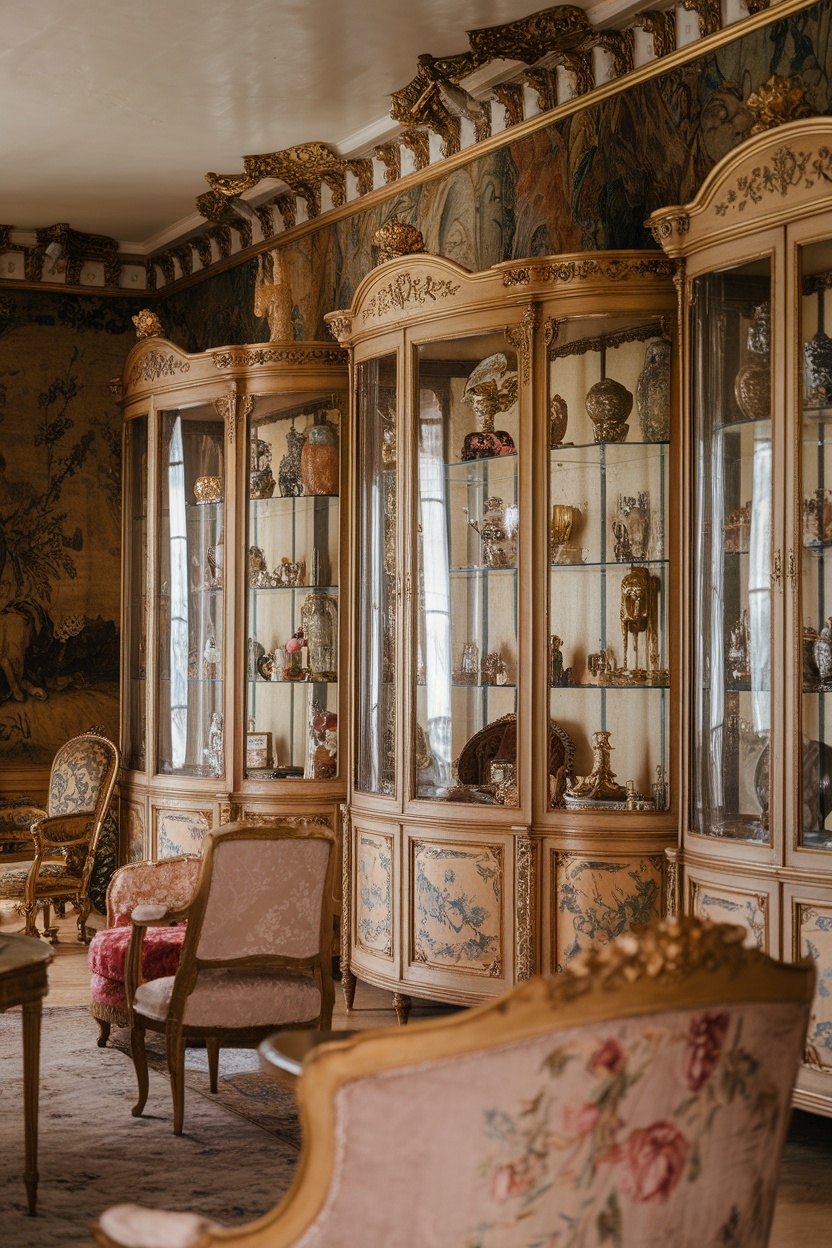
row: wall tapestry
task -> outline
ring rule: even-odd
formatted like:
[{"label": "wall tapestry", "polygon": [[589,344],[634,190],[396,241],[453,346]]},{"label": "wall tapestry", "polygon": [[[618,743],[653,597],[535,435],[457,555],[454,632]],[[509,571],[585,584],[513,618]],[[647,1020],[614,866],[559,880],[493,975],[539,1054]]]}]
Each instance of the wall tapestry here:
[{"label": "wall tapestry", "polygon": [[107,382],[120,374],[132,339],[131,306],[98,298],[19,292],[0,295],[0,762],[48,765],[60,743],[95,724],[118,741],[118,661],[119,657],[121,416]]}]

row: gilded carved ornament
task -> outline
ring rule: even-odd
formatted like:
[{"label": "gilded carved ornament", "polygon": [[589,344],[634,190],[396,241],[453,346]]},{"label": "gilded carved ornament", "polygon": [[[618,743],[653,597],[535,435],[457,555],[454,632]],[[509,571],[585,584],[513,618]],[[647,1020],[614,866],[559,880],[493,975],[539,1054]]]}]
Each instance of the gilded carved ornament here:
[{"label": "gilded carved ornament", "polygon": [[757,164],[749,173],[739,176],[713,209],[718,216],[726,216],[730,210],[742,211],[748,203],[760,203],[765,196],[774,195],[785,197],[790,188],[801,187],[807,190],[813,189],[818,182],[829,183],[832,179],[832,150],[825,146],[818,149],[817,153],[794,150],[785,145],[775,151],[769,162]]},{"label": "gilded carved ornament", "polygon": [[519,324],[505,327],[504,333],[506,340],[518,353],[520,357],[522,377],[525,383],[529,382],[531,374],[531,359],[534,333],[539,317],[539,312],[536,305],[530,305],[524,312]]},{"label": "gilded carved ornament", "polygon": [[347,311],[337,311],[325,314],[324,319],[330,333],[340,342],[350,339],[352,331],[352,314]]},{"label": "gilded carved ornament", "polygon": [[675,10],[671,9],[665,11],[653,10],[648,10],[635,16],[632,20],[633,27],[641,27],[652,36],[654,55],[658,58],[668,55],[676,49],[676,17]]},{"label": "gilded carved ornament", "polygon": [[535,882],[536,869],[535,846],[530,836],[522,836],[515,841],[515,976],[517,980],[529,979],[535,974],[535,908],[534,901],[536,889]]},{"label": "gilded carved ornament", "polygon": [[283,364],[294,365],[308,363],[343,365],[347,363],[348,357],[346,352],[336,347],[315,347],[299,344],[293,346],[278,347],[244,348],[209,352],[218,370],[234,367],[247,367],[270,364]]},{"label": "gilded carved ornament", "polygon": [[414,225],[402,221],[395,215],[375,232],[372,238],[372,248],[378,264],[407,255],[425,253],[424,237]]},{"label": "gilded carved ornament", "polygon": [[695,13],[699,19],[699,29],[700,37],[706,37],[719,31],[722,25],[721,0],[681,0],[682,6],[685,10]]},{"label": "gilded carved ornament", "polygon": [[807,97],[807,85],[798,77],[790,78],[773,74],[760,88],[747,97],[745,104],[755,117],[755,124],[748,133],[752,135],[763,132],[785,123],[812,116],[815,110]]},{"label": "gilded carved ornament", "polygon": [[546,9],[506,24],[468,31],[468,38],[477,67],[495,59],[510,59],[532,65],[548,54],[577,47],[592,29],[584,11],[576,6],[562,5]]},{"label": "gilded carved ornament", "polygon": [[158,337],[163,335],[163,327],[157,314],[148,309],[143,309],[131,318],[136,330],[136,335],[139,340],[151,337]]},{"label": "gilded carved ornament", "polygon": [[607,259],[589,258],[577,261],[548,262],[542,263],[530,262],[503,270],[503,284],[507,287],[556,282],[563,284],[597,278],[613,281],[621,281],[652,276],[659,278],[672,278],[675,266],[672,261],[662,256],[647,258],[614,257]]}]

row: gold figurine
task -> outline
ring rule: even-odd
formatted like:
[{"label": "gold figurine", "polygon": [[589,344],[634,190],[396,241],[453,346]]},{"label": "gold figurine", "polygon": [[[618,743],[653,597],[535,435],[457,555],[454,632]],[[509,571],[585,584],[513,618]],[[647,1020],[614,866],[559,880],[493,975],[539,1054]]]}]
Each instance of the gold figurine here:
[{"label": "gold figurine", "polygon": [[610,760],[611,744],[609,731],[596,731],[592,736],[591,741],[593,749],[593,770],[588,776],[576,776],[572,782],[567,778],[566,800],[574,799],[598,801],[625,801],[627,796],[626,788],[617,783],[615,773],[611,770]]}]

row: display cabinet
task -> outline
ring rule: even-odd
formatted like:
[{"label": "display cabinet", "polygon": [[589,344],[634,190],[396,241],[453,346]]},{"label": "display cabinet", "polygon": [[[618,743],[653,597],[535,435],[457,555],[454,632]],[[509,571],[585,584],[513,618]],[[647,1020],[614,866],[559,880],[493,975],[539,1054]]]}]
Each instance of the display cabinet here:
[{"label": "display cabinet", "polygon": [[347,641],[340,604],[346,566],[343,537],[348,479],[341,469],[349,450],[347,355],[333,344],[298,343],[226,348],[189,356],[161,337],[156,319],[146,313],[139,326],[150,331],[132,350],[120,388],[125,417],[124,446],[123,740],[125,767],[121,801],[128,859],[153,858],[198,851],[205,831],[229,819],[314,818],[338,827],[338,808],[346,793],[346,734],[342,733]]},{"label": "display cabinet", "polygon": [[650,222],[667,253],[686,262],[686,298],[683,324],[686,417],[684,530],[690,534],[684,558],[685,671],[681,756],[684,778],[681,850],[673,855],[674,903],[687,911],[743,924],[750,940],[778,958],[813,957],[818,970],[818,989],[795,1101],[803,1107],[832,1115],[832,1013],[829,1009],[832,953],[832,724],[827,725],[832,687],[832,570],[832,341],[826,333],[832,286],[832,120],[814,117],[755,136],[716,166],[692,204],[655,214]]},{"label": "display cabinet", "polygon": [[676,842],[671,748],[674,714],[672,545],[678,534],[669,504],[674,476],[671,366],[676,300],[673,265],[658,254],[601,254],[505,264],[474,275],[443,259],[413,255],[381,265],[358,288],[351,310],[326,318],[339,340],[353,350],[355,377],[355,565],[350,612],[355,631],[352,712],[353,756],[345,853],[342,972],[349,1005],[357,977],[392,989],[400,1019],[406,1019],[411,995],[464,1003],[480,1002],[537,970],[554,970],[585,945],[650,917],[661,909],[665,847]]}]

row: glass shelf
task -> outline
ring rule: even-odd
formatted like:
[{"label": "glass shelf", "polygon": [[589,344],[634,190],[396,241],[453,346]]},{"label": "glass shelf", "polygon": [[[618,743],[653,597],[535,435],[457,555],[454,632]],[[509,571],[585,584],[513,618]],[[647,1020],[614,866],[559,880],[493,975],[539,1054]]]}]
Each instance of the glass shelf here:
[{"label": "glass shelf", "polygon": [[633,559],[623,560],[585,561],[571,563],[558,561],[551,561],[552,569],[568,570],[598,568],[618,568],[644,566],[649,567],[669,567],[669,560],[665,558],[657,559]]},{"label": "glass shelf", "polygon": [[505,574],[507,573],[516,574],[518,570],[516,566],[498,567],[493,567],[481,565],[451,567],[448,570],[451,575],[460,575],[464,576],[475,575]]},{"label": "glass shelf", "polygon": [[602,448],[607,449],[623,449],[635,447],[645,447],[668,448],[671,444],[667,441],[655,441],[633,440],[629,439],[623,442],[600,442],[562,443],[558,446],[550,448],[550,459],[557,458],[563,451],[578,450],[598,450]]},{"label": "glass shelf", "polygon": [[336,585],[321,586],[296,585],[259,586],[248,585],[249,592],[260,594],[263,593],[286,592],[298,593],[302,592],[306,594],[319,593],[337,593],[340,587]]},{"label": "glass shelf", "polygon": [[313,685],[328,685],[335,686],[339,683],[338,679],[332,680],[323,680],[318,678],[297,680],[279,680],[273,681],[258,677],[254,678],[249,677],[246,684],[260,688],[288,689],[297,688],[308,688]]}]

